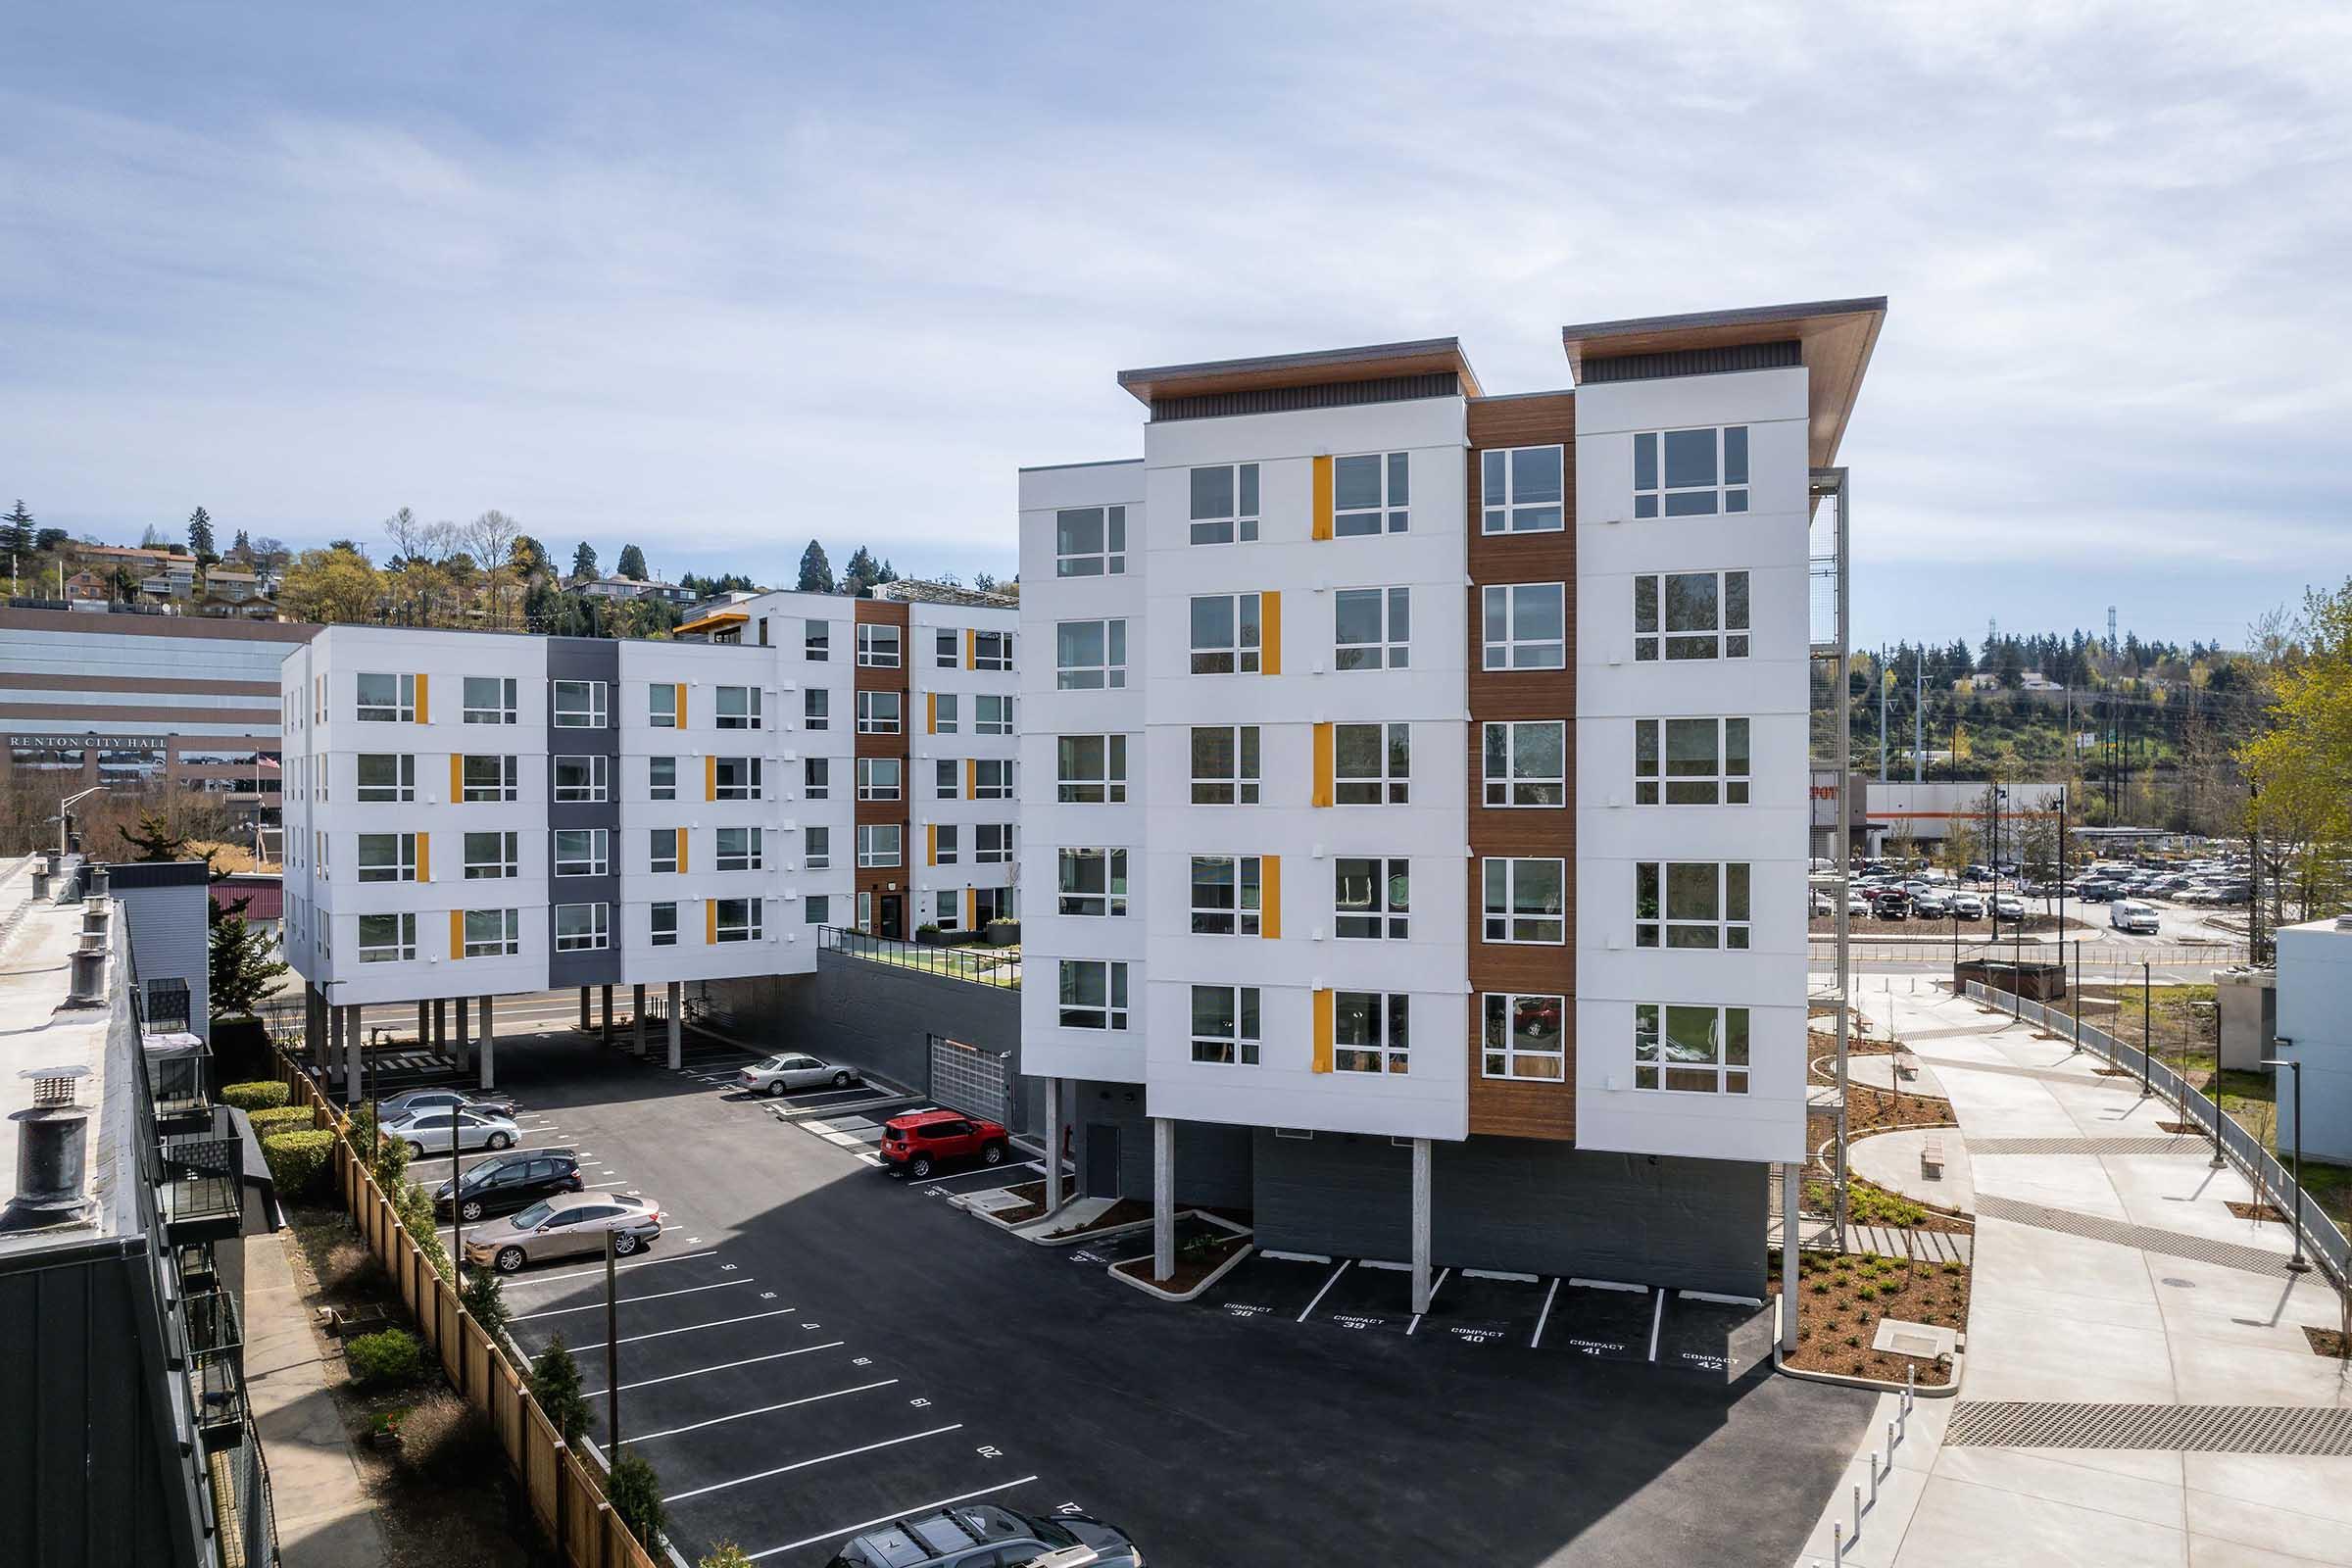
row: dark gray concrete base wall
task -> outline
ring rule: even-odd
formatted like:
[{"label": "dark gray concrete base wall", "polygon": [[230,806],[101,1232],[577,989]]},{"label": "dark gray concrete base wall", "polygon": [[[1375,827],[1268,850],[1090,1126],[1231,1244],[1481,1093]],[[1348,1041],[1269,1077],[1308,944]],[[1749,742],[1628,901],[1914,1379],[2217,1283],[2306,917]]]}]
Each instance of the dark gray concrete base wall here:
[{"label": "dark gray concrete base wall", "polygon": [[[1432,1254],[1436,1264],[1570,1275],[1748,1295],[1763,1294],[1768,1167],[1755,1163],[1586,1152],[1541,1141],[1477,1138],[1432,1146]],[[1269,1128],[1256,1134],[1254,1209],[1258,1246],[1277,1250],[1401,1260],[1409,1257],[1410,1150],[1379,1137],[1319,1134],[1310,1140],[1277,1138]]]},{"label": "dark gray concrete base wall", "polygon": [[[1069,1108],[1064,1113],[1072,1126],[1073,1158],[1083,1190],[1091,1166],[1089,1156],[1090,1128],[1117,1127],[1119,1167],[1117,1196],[1149,1200],[1153,1196],[1152,1133],[1140,1085],[1076,1080]],[[1175,1128],[1175,1200],[1180,1204],[1248,1208],[1252,1204],[1253,1129],[1183,1120]]]}]

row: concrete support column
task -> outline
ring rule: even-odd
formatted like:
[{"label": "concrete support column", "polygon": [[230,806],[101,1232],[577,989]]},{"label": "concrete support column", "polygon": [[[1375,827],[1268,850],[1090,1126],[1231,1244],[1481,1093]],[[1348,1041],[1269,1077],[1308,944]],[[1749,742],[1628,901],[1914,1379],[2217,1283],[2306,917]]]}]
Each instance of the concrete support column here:
[{"label": "concrete support column", "polygon": [[1431,1144],[1428,1138],[1416,1138],[1411,1143],[1411,1205],[1410,1228],[1412,1312],[1419,1314],[1428,1311],[1431,1292],[1431,1215],[1432,1211]]},{"label": "concrete support column", "polygon": [[1174,1260],[1173,1210],[1174,1122],[1171,1118],[1153,1117],[1153,1279],[1165,1281],[1172,1276]]},{"label": "concrete support column", "polygon": [[1046,1178],[1044,1216],[1050,1216],[1059,1209],[1063,1187],[1060,1167],[1061,1081],[1056,1077],[1048,1077],[1045,1082],[1044,1132]]},{"label": "concrete support column", "polygon": [[582,1033],[586,1032],[592,1028],[591,1007],[591,988],[584,986],[580,988],[579,1028]]},{"label": "concrete support column", "polygon": [[601,1044],[608,1049],[612,1046],[613,1031],[612,1001],[612,986],[601,986]]},{"label": "concrete support column", "polygon": [[314,1066],[322,1092],[331,1088],[331,1074],[340,1058],[342,1050],[343,1008],[327,1005],[321,1001],[320,1054]]},{"label": "concrete support column", "polygon": [[457,1045],[457,1053],[465,1071],[470,1073],[475,1066],[469,1027],[470,999],[460,997],[455,1003]]},{"label": "concrete support column", "polygon": [[1802,1164],[1791,1162],[1784,1165],[1782,1204],[1783,1216],[1782,1241],[1782,1305],[1781,1344],[1784,1354],[1793,1355],[1798,1348],[1798,1304],[1800,1297],[1798,1209],[1801,1201]]},{"label": "concrete support column", "polygon": [[344,1101],[348,1106],[360,1103],[365,1077],[363,1050],[364,1044],[360,1007],[347,1007],[344,1069],[346,1080]]},{"label": "concrete support column", "polygon": [[667,1064],[673,1069],[682,1068],[682,982],[672,981],[666,984]]},{"label": "concrete support column", "polygon": [[437,1054],[447,1054],[447,1037],[448,1009],[446,1001],[437,999],[432,1004],[432,1048]]},{"label": "concrete support column", "polygon": [[632,1006],[635,1040],[634,1050],[639,1058],[647,1057],[649,1048],[649,1023],[646,1006],[646,986],[641,983],[633,985]]},{"label": "concrete support column", "polygon": [[478,1088],[488,1090],[494,1089],[494,1049],[495,1041],[492,997],[485,996],[480,999],[480,1048]]},{"label": "concrete support column", "polygon": [[429,1050],[431,1046],[430,1028],[431,1018],[431,1003],[421,1000],[417,1004],[416,1045],[421,1050]]}]

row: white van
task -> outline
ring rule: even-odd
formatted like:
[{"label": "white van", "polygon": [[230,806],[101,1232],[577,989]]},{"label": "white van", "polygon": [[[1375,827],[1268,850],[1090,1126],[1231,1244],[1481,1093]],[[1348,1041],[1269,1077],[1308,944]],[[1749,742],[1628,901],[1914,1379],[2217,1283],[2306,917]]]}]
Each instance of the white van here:
[{"label": "white van", "polygon": [[2157,935],[2161,929],[2158,911],[2151,906],[2142,902],[2120,900],[2110,906],[2110,926],[2133,934]]}]

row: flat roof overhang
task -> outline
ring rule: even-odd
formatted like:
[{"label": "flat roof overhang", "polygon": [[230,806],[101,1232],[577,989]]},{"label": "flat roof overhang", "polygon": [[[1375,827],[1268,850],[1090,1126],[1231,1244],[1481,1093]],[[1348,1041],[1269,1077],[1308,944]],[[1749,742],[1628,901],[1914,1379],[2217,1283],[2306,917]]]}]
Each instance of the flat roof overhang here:
[{"label": "flat roof overhang", "polygon": [[749,620],[748,612],[729,610],[708,614],[698,619],[680,624],[672,628],[672,636],[714,630],[728,626],[745,624]]},{"label": "flat roof overhang", "polygon": [[1582,383],[1586,360],[1798,340],[1809,378],[1809,463],[1819,468],[1833,464],[1885,318],[1887,299],[1882,296],[1584,323],[1562,327],[1563,345],[1576,378]]},{"label": "flat roof overhang", "polygon": [[1456,337],[1448,337],[1293,354],[1168,366],[1119,371],[1118,383],[1147,405],[1164,398],[1368,380],[1396,376],[1451,372],[1460,375],[1466,395],[1482,396],[1477,378]]}]

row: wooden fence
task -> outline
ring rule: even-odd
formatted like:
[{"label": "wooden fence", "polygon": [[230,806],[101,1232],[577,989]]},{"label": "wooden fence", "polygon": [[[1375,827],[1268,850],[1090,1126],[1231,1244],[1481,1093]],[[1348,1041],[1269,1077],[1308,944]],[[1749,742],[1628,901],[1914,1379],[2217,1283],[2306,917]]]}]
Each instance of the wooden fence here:
[{"label": "wooden fence", "polygon": [[460,1395],[489,1419],[523,1486],[533,1514],[564,1562],[575,1568],[666,1568],[666,1558],[657,1558],[638,1544],[606,1499],[596,1476],[562,1437],[531,1395],[525,1373],[465,1311],[456,1293],[417,1246],[351,1141],[348,1123],[319,1092],[312,1077],[290,1058],[281,1057],[281,1069],[295,1103],[309,1105],[316,1127],[336,1133],[332,1168],[335,1187],[369,1249],[395,1282],[418,1333]]}]

